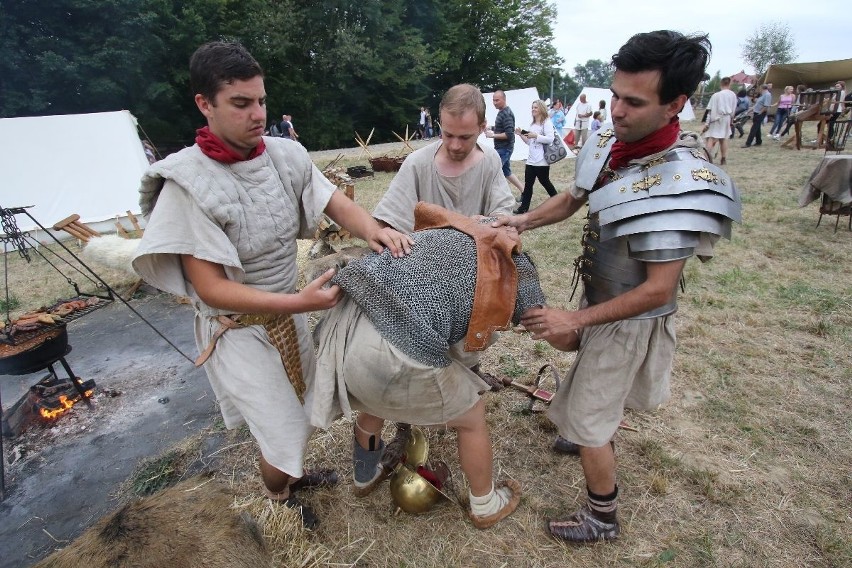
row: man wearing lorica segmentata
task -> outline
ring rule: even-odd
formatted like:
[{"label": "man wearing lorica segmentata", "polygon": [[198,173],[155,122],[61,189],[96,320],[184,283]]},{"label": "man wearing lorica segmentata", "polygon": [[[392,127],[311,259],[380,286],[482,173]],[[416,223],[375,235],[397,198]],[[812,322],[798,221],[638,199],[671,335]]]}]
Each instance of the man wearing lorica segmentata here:
[{"label": "man wearing lorica segmentata", "polygon": [[522,231],[568,219],[588,200],[589,212],[582,239],[582,254],[575,262],[576,278],[583,281],[584,293],[576,312],[548,307],[530,309],[521,320],[535,340],[544,339],[559,350],[578,350],[577,358],[548,409],[548,417],[556,424],[565,442],[577,447],[586,480],[588,497],[586,504],[566,519],[548,521],[552,537],[571,542],[609,540],[618,537],[616,469],[613,440],[625,407],[651,411],[670,398],[669,385],[676,340],[673,315],[677,309],[676,294],[686,260],[695,254],[703,261],[711,257],[719,237],[730,237],[731,221],[740,221],[741,205],[737,189],[725,171],[711,164],[697,134],[681,131],[677,116],[704,74],[710,51],[708,36],[686,36],[669,30],[634,35],[612,59],[616,70],[612,83],[611,126],[591,136],[579,156],[573,186],[527,214],[502,218],[494,225],[511,225]]}]

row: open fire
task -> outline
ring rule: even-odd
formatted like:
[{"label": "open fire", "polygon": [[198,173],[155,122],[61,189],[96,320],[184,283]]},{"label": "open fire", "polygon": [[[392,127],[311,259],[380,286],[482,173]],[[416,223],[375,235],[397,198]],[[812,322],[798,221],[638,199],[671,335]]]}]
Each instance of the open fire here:
[{"label": "open fire", "polygon": [[[54,374],[49,374],[30,388],[30,395],[35,394],[33,403],[42,418],[49,422],[58,419],[83,398],[69,379],[57,379]],[[80,378],[76,378],[85,393],[86,398],[90,398],[94,392],[95,382],[91,380],[83,382]]]},{"label": "open fire", "polygon": [[[3,430],[13,436],[17,436],[35,424],[48,424],[56,421],[65,414],[77,403],[81,401],[83,397],[69,378],[59,379],[54,373],[49,373],[29,389],[27,393],[5,414],[4,419]],[[76,380],[84,392],[87,400],[93,395],[96,386],[94,380],[83,381],[78,376]]]}]

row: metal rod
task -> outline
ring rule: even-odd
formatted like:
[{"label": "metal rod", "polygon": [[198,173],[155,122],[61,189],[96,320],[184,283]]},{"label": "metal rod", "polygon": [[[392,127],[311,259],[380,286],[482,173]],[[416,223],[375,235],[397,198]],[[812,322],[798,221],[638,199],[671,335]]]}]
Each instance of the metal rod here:
[{"label": "metal rod", "polygon": [[71,369],[64,356],[59,359],[73,385],[80,395],[82,399],[86,404],[89,409],[93,408],[90,398],[86,393],[82,386],[82,385]]},{"label": "metal rod", "polygon": [[170,346],[194,366],[194,360],[188,356],[134,308],[102,279],[95,272],[60,241],[47,229],[31,215],[25,209],[20,212],[25,214],[39,227],[70,255],[85,268],[107,289],[111,296],[117,297],[129,309],[165,341]]},{"label": "metal rod", "polygon": [[2,400],[0,400],[0,501],[3,501],[5,497],[5,457],[3,446],[3,440],[2,421],[3,417],[2,404]]}]

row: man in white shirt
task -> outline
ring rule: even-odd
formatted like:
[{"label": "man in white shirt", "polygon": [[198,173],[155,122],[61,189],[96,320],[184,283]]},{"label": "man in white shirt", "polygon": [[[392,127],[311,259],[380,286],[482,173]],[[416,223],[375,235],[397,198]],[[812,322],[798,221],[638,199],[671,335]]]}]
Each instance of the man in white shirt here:
[{"label": "man in white shirt", "polygon": [[723,77],[720,82],[720,90],[712,95],[707,105],[707,119],[702,132],[706,142],[706,150],[712,159],[717,142],[720,149],[720,165],[726,165],[726,160],[728,144],[728,139],[732,132],[731,126],[737,103],[737,95],[730,90],[730,77]]},{"label": "man in white shirt", "polygon": [[587,102],[586,95],[581,93],[579,101],[576,105],[576,114],[574,126],[575,134],[575,143],[578,147],[582,147],[585,143],[589,136],[590,118],[593,114],[593,110],[591,104]]}]

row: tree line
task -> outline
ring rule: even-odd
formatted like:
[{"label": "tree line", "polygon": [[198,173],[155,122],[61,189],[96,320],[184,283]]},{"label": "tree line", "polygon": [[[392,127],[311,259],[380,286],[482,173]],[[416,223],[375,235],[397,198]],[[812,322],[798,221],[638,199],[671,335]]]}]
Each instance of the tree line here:
[{"label": "tree line", "polygon": [[[160,147],[172,148],[190,144],[203,118],[194,106],[188,83],[188,58],[204,42],[217,39],[239,41],[248,48],[264,68],[269,121],[285,113],[293,115],[298,132],[310,149],[350,146],[356,131],[365,136],[375,127],[374,141],[390,141],[408,125],[415,126],[421,104],[435,109],[445,89],[459,82],[471,82],[485,91],[534,86],[544,95],[550,92],[552,74],[562,61],[552,44],[556,8],[546,0],[16,0],[2,0],[0,18],[0,117],[100,112],[127,109],[135,115],[146,134]],[[578,85],[556,71],[557,86],[565,91]]]}]

